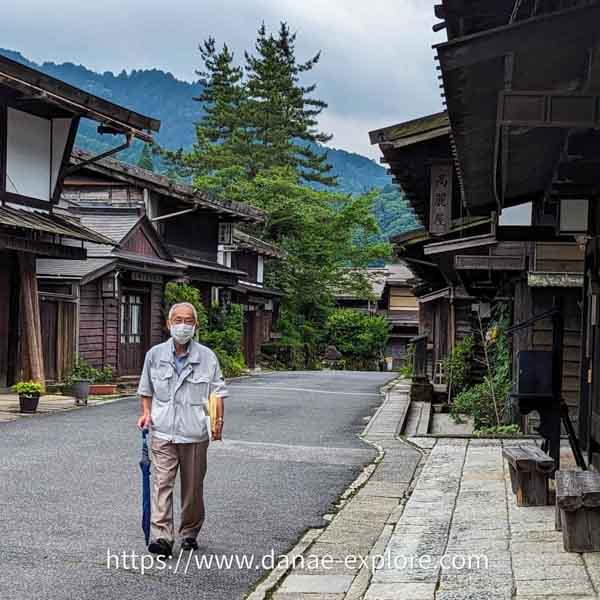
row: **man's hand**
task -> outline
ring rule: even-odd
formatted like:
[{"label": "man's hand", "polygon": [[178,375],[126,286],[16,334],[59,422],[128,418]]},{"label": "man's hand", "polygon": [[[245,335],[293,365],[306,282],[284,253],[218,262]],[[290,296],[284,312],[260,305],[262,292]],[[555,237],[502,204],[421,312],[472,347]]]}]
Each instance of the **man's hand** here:
[{"label": "man's hand", "polygon": [[215,423],[212,432],[212,440],[215,441],[222,440],[223,420],[222,418],[218,418]]},{"label": "man's hand", "polygon": [[151,416],[152,398],[149,396],[141,396],[141,408],[142,416],[138,419],[137,424],[138,428],[142,429],[149,428],[152,423]]},{"label": "man's hand", "polygon": [[150,413],[145,413],[137,420],[137,425],[139,429],[144,429],[148,428],[151,424],[151,417]]}]

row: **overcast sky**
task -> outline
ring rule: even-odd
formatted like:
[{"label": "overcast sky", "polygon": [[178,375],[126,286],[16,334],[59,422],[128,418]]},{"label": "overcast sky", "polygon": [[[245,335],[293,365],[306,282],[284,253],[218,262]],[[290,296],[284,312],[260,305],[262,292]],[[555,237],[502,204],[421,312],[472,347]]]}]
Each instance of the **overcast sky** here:
[{"label": "overcast sky", "polygon": [[369,146],[367,131],[441,110],[441,104],[431,45],[443,39],[431,29],[435,21],[432,0],[105,0],[98,2],[77,0],[22,0],[6,6],[0,21],[0,46],[19,51],[34,61],[76,62],[98,71],[156,67],[171,72],[180,79],[195,80],[194,70],[199,66],[198,42],[212,34],[219,43],[227,42],[240,59],[244,49],[252,46],[257,28],[262,20],[272,29],[285,19],[298,34],[297,57],[304,60],[320,49],[323,57],[310,78],[318,83],[318,96],[330,104],[321,119],[322,129],[335,135],[331,145],[379,158],[378,148]]}]

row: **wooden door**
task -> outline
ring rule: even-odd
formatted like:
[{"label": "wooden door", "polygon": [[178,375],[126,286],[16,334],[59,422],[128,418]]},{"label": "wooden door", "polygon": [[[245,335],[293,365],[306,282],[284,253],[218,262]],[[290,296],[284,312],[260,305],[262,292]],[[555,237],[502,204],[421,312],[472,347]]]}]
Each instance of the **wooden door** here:
[{"label": "wooden door", "polygon": [[40,302],[40,314],[45,375],[47,381],[57,381],[57,363],[58,329],[58,310],[59,302],[51,300],[44,300]]},{"label": "wooden door", "polygon": [[119,375],[140,375],[143,366],[144,356],[148,346],[149,338],[149,304],[148,293],[145,291],[124,289],[121,296],[120,307],[120,334],[119,357]]},{"label": "wooden door", "polygon": [[46,297],[40,301],[40,313],[44,364],[46,380],[51,382],[56,381],[63,381],[68,372],[72,367],[75,359],[77,327],[76,304],[72,300]]}]

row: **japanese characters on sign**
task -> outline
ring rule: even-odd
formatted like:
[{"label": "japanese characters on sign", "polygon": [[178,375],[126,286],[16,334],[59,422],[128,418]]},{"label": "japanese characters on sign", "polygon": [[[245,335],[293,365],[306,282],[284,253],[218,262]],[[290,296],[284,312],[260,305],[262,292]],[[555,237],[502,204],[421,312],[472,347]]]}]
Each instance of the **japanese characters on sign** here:
[{"label": "japanese characters on sign", "polygon": [[452,163],[446,164],[435,164],[431,166],[431,177],[430,218],[429,229],[431,234],[436,235],[446,234],[449,231],[451,223],[452,180]]}]

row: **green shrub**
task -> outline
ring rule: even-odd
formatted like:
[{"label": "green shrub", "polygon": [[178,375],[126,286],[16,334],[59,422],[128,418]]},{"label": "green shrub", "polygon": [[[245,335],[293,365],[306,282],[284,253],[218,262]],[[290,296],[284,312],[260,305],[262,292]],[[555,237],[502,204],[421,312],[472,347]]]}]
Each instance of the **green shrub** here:
[{"label": "green shrub", "polygon": [[472,382],[472,372],[475,349],[475,342],[472,336],[468,336],[455,345],[452,351],[444,360],[444,371],[446,375],[449,386],[451,386],[454,393],[459,393]]},{"label": "green shrub", "polygon": [[483,358],[475,359],[475,352],[473,358],[481,363],[485,370],[485,375],[482,382],[465,386],[454,398],[451,411],[456,421],[460,421],[461,414],[466,414],[473,417],[475,431],[482,431],[502,428],[508,424],[508,395],[511,388],[509,342],[505,331],[508,326],[507,308],[503,305],[495,307],[495,317],[487,330],[480,321],[479,335]]},{"label": "green shrub", "polygon": [[522,434],[521,430],[518,424],[509,424],[503,425],[490,427],[486,427],[479,430],[477,433],[481,435],[488,435],[511,436],[517,436]]},{"label": "green shrub", "polygon": [[106,365],[101,369],[97,369],[93,379],[93,383],[104,384],[112,382],[114,377],[114,372],[112,366]]},{"label": "green shrub", "polygon": [[380,315],[371,315],[360,311],[349,309],[335,309],[328,317],[326,323],[326,331],[327,343],[336,347],[338,351],[342,354],[348,368],[359,370],[371,370],[378,369],[383,358],[389,335],[389,324],[386,318]]},{"label": "green shrub", "polygon": [[19,395],[23,394],[27,395],[36,394],[40,394],[40,395],[44,393],[44,387],[41,383],[34,381],[20,381],[12,386],[12,390]]},{"label": "green shrub", "polygon": [[399,371],[402,378],[407,379],[411,379],[413,375],[414,367],[414,359],[415,349],[413,344],[409,343],[406,349],[406,353]]},{"label": "green shrub", "polygon": [[114,375],[113,367],[106,365],[100,369],[90,366],[87,362],[82,359],[78,358],[72,368],[67,373],[65,377],[65,382],[69,385],[78,380],[87,380],[93,383],[109,383],[113,381]]},{"label": "green shrub", "polygon": [[228,307],[212,307],[207,320],[208,326],[201,330],[199,334],[201,342],[210,348],[217,354],[223,373],[225,377],[234,377],[243,374],[246,368],[242,347],[243,323],[243,308],[239,305],[233,304]]}]

